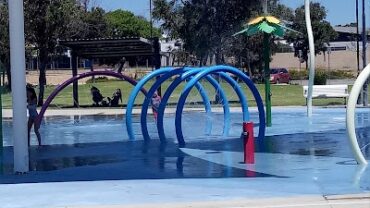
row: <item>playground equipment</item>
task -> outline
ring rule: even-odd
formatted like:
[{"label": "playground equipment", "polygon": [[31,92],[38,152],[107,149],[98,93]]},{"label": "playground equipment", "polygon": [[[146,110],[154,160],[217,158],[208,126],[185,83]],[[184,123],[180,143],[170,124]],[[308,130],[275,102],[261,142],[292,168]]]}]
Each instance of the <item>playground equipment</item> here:
[{"label": "playground equipment", "polygon": [[[87,72],[71,78],[67,80],[56,88],[49,96],[44,103],[40,111],[39,115],[36,119],[35,121],[35,125],[36,125],[40,124],[45,112],[55,97],[66,87],[74,82],[87,77],[100,76],[108,76],[118,78],[127,82],[134,86],[137,84],[136,80],[135,80],[128,76],[112,71],[93,71],[91,72]],[[147,91],[143,88],[139,90],[145,95],[146,95]]]},{"label": "playground equipment", "polygon": [[347,106],[346,119],[347,132],[350,144],[356,160],[358,164],[365,165],[368,163],[365,158],[362,152],[359,144],[357,138],[355,128],[355,110],[358,98],[361,92],[362,87],[370,76],[370,65],[367,65],[363,71],[360,74],[354,84],[349,97]]},{"label": "playground equipment", "polygon": [[[230,112],[228,100],[226,94],[219,83],[210,75],[214,74],[218,75],[232,86],[238,96],[241,104],[243,115],[243,122],[250,122],[247,99],[239,84],[228,74],[232,74],[241,79],[248,87],[251,91],[256,101],[259,113],[259,132],[258,137],[259,141],[263,140],[265,133],[265,114],[262,99],[257,89],[251,80],[243,73],[238,69],[228,66],[215,66],[203,68],[191,68],[187,67],[174,69],[175,68],[162,68],[148,74],[138,82],[131,78],[122,74],[112,71],[96,71],[84,73],[67,80],[55,89],[46,100],[36,121],[38,125],[43,117],[45,112],[52,101],[65,87],[82,78],[94,76],[108,76],[115,77],[128,82],[135,87],[130,94],[126,110],[126,125],[130,141],[135,139],[134,132],[132,125],[132,112],[137,95],[142,92],[145,96],[141,111],[141,130],[145,141],[150,140],[147,124],[147,114],[152,96],[163,83],[174,76],[179,76],[173,80],[164,94],[158,109],[157,126],[159,137],[162,142],[166,142],[166,137],[164,131],[164,114],[166,106],[171,95],[178,86],[184,81],[188,81],[184,89],[181,94],[176,110],[176,117],[175,121],[176,127],[176,134],[180,148],[186,145],[182,131],[182,114],[186,99],[190,93],[191,89],[195,86],[201,95],[207,116],[207,121],[205,135],[211,134],[212,126],[211,117],[212,113],[211,108],[210,101],[204,87],[199,82],[203,77],[219,92],[223,106],[224,118],[223,135],[227,137],[230,127]],[[154,82],[149,91],[147,91],[143,88],[146,83],[157,76],[162,76]]]},{"label": "playground equipment", "polygon": [[228,101],[222,90],[221,86],[213,82],[209,75],[212,74],[217,74],[232,86],[237,94],[242,105],[243,117],[243,122],[249,122],[249,115],[247,101],[244,94],[241,90],[239,85],[227,73],[233,74],[242,80],[250,89],[256,101],[259,113],[259,132],[258,137],[259,141],[263,140],[265,133],[265,114],[262,99],[256,87],[250,79],[238,69],[228,66],[213,66],[215,67],[199,68],[190,68],[186,67],[177,69],[165,68],[157,70],[145,76],[135,87],[130,94],[126,111],[126,125],[130,141],[135,139],[132,123],[132,112],[135,100],[140,90],[149,80],[162,74],[162,77],[156,81],[148,92],[145,100],[142,106],[141,119],[141,126],[144,140],[149,140],[150,138],[147,128],[147,124],[146,119],[149,102],[155,91],[164,81],[168,80],[173,76],[179,75],[169,86],[162,98],[161,104],[158,109],[157,126],[159,137],[162,143],[166,141],[163,122],[165,108],[169,98],[175,89],[182,81],[189,80],[181,93],[176,110],[175,124],[178,143],[180,147],[185,146],[185,141],[182,132],[182,114],[185,102],[193,86],[197,86],[199,82],[202,78],[206,78],[220,93],[222,99],[224,111],[224,122],[223,135],[227,136],[230,123]]},{"label": "playground equipment", "polygon": [[307,104],[307,116],[310,117],[312,116],[312,99],[313,89],[315,70],[315,49],[313,33],[311,21],[310,8],[310,0],[305,0],[305,17],[307,30],[309,43],[310,58],[308,59],[310,60],[309,65],[309,80],[308,85]]}]

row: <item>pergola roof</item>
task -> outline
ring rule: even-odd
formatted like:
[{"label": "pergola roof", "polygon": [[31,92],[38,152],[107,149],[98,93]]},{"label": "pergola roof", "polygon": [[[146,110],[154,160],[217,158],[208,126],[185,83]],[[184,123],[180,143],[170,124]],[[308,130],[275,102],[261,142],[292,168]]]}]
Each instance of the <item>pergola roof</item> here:
[{"label": "pergola roof", "polygon": [[139,56],[152,56],[154,53],[154,49],[152,41],[141,37],[123,37],[121,38],[110,38],[88,39],[70,39],[62,40],[58,41],[60,45],[70,48],[75,52],[77,56],[85,58],[95,58],[116,57]]}]

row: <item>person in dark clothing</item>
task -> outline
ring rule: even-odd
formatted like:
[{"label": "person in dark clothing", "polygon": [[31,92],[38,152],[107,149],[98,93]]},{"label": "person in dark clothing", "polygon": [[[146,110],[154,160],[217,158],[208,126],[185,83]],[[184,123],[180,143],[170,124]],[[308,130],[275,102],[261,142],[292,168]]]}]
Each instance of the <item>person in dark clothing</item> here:
[{"label": "person in dark clothing", "polygon": [[91,86],[90,92],[91,90],[92,99],[94,103],[93,102],[93,106],[99,106],[103,100],[104,97],[103,97],[98,88],[97,88],[93,86],[92,88]]},{"label": "person in dark clothing", "polygon": [[116,89],[116,90],[113,94],[112,98],[109,98],[108,96],[108,100],[109,102],[111,107],[117,107],[119,103],[120,100],[122,103],[122,94],[120,89]]}]

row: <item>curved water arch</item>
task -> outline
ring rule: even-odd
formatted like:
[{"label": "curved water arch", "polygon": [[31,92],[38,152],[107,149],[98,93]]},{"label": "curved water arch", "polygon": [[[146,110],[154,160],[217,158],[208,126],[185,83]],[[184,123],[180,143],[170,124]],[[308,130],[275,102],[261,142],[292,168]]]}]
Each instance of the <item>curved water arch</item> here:
[{"label": "curved water arch", "polygon": [[[194,75],[193,74],[193,73],[194,72],[190,71],[185,73],[180,77],[173,82],[168,88],[162,99],[162,101],[158,109],[157,128],[159,136],[161,140],[165,140],[166,139],[164,129],[163,118],[164,120],[164,114],[165,108],[169,98],[174,90],[182,81],[182,80],[187,79]],[[243,110],[244,114],[243,113],[243,118],[249,119],[249,114],[247,110],[248,108],[247,104],[247,100],[240,88],[241,87],[234,87],[239,85],[238,84],[238,83],[225,73],[218,72],[221,77],[222,78],[226,80],[229,84],[233,86],[233,88],[236,92],[240,99]],[[229,113],[228,103],[228,101],[226,105],[225,101],[223,106],[225,111]],[[229,127],[230,125],[230,119],[224,121],[224,127]],[[208,68],[197,68],[197,73],[202,72],[200,71],[205,70]],[[228,128],[226,132],[224,128],[224,136],[226,136],[228,131]],[[223,96],[221,92],[221,96]]]},{"label": "curved water arch", "polygon": [[[49,96],[44,103],[42,107],[38,116],[35,121],[35,125],[39,125],[46,111],[50,104],[57,95],[66,87],[74,82],[87,77],[98,76],[108,76],[118,78],[122,80],[128,81],[131,85],[135,86],[137,84],[136,80],[135,80],[128,76],[123,74],[112,71],[93,71],[91,72],[87,72],[71,78],[67,80],[57,87]],[[140,90],[144,95],[148,94],[144,88],[140,88]]]},{"label": "curved water arch", "polygon": [[[147,112],[149,107],[150,99],[159,86],[164,82],[173,76],[184,73],[195,74],[199,72],[201,68],[185,68],[176,71],[172,71],[166,74],[154,83],[152,87],[148,90],[147,98],[144,102],[142,106],[141,117],[141,122],[142,132],[144,137],[150,137],[148,132],[147,125]],[[221,96],[224,108],[223,107],[224,113],[224,134],[228,134],[229,129],[230,125],[230,114],[228,102],[227,97],[222,88],[219,84],[214,78],[210,76],[206,76],[207,81],[209,81],[215,89],[220,91],[220,96]],[[180,83],[186,80],[180,76],[173,81],[166,91],[162,98],[161,103],[167,104],[169,98],[172,93]],[[162,142],[165,142],[165,139],[163,127],[163,118],[164,112],[158,109],[158,123],[162,122],[161,129],[161,133],[159,133],[159,137]],[[212,132],[210,126],[212,125],[210,117],[211,116],[207,116],[207,122],[206,135],[208,135]],[[205,92],[201,92],[202,89],[199,89],[198,85],[200,85],[198,81],[195,85],[202,95]],[[205,102],[210,103],[208,96]]]},{"label": "curved water arch", "polygon": [[[263,141],[265,134],[265,113],[263,104],[262,99],[257,89],[251,80],[243,73],[239,70],[233,67],[227,66],[215,66],[206,69],[200,72],[193,77],[187,84],[182,92],[177,106],[175,122],[176,124],[176,133],[179,145],[181,147],[185,146],[185,143],[182,132],[182,114],[185,102],[187,97],[195,83],[201,79],[209,74],[217,72],[227,72],[235,75],[243,80],[247,85],[252,92],[256,101],[259,113],[259,132],[258,137],[259,141]],[[248,112],[243,112],[244,114]]]},{"label": "curved water arch", "polygon": [[[179,68],[173,69],[175,68],[164,68],[158,69],[149,74],[148,74],[141,79],[134,88],[131,92],[131,93],[129,97],[126,109],[126,126],[128,135],[130,140],[134,140],[135,138],[132,125],[132,113],[134,105],[135,100],[141,88],[150,80],[158,76],[177,70],[181,70],[184,68]],[[198,85],[200,94],[201,93],[202,97],[204,100],[206,113],[210,116],[212,112],[211,111],[211,107],[210,102],[207,102],[208,98],[202,86]],[[148,139],[145,136],[144,139]]]},{"label": "curved water arch", "polygon": [[350,95],[348,99],[346,115],[346,121],[347,133],[349,140],[350,145],[353,152],[356,160],[358,164],[363,165],[367,165],[367,161],[364,156],[362,152],[356,136],[355,119],[355,111],[358,98],[361,92],[363,86],[370,76],[370,64],[365,67],[356,80],[352,88]]}]

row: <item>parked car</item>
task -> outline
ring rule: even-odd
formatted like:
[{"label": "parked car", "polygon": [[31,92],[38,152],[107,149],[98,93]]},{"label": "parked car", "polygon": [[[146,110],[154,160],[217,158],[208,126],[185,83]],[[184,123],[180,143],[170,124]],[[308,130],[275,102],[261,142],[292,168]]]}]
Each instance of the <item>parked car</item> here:
[{"label": "parked car", "polygon": [[272,68],[270,71],[270,83],[278,84],[281,83],[287,83],[287,85],[290,81],[290,75],[287,69],[285,68]]}]

